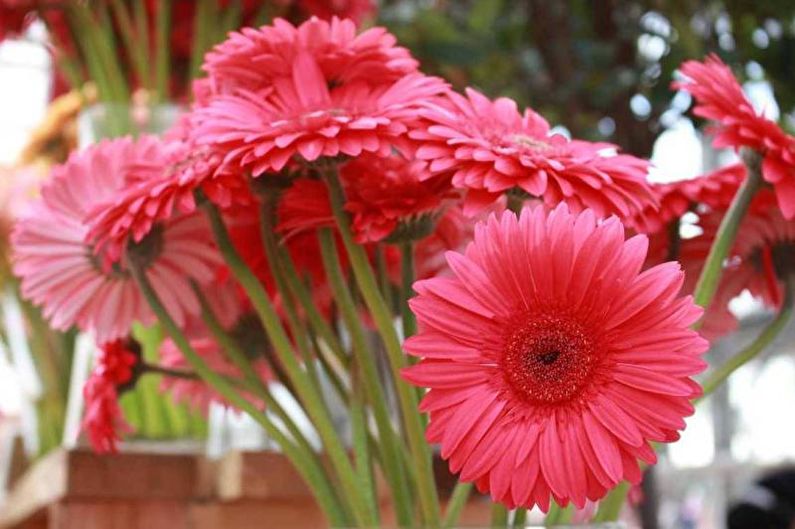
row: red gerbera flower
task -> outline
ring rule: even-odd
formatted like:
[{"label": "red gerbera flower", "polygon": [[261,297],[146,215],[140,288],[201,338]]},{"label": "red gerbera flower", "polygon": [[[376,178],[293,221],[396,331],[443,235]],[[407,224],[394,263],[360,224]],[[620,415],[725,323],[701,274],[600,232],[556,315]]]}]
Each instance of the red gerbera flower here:
[{"label": "red gerbera flower", "polygon": [[424,127],[413,130],[409,135],[420,143],[416,154],[419,159],[429,160],[431,172],[451,175],[453,187],[466,190],[467,212],[480,210],[506,191],[518,188],[535,197],[542,198],[549,207],[565,201],[575,212],[590,207],[601,217],[614,213],[625,219],[655,201],[646,183],[648,162],[628,155],[608,155],[607,151],[616,149],[615,145],[567,139],[561,135],[551,134],[549,124],[530,108],[520,114],[514,101],[504,97],[492,101],[473,89],[466,89],[466,97],[449,92],[447,99],[437,104],[429,104],[421,114],[426,121]]},{"label": "red gerbera flower", "polygon": [[[372,155],[361,155],[340,167],[340,176],[346,195],[345,209],[351,214],[352,230],[358,243],[377,242],[397,234],[395,230],[401,230],[411,237],[411,232],[422,231],[422,224],[431,225],[433,215],[439,211],[444,201],[455,197],[446,180],[432,177],[426,172],[427,165],[420,161],[410,161],[398,155],[383,158]],[[288,235],[308,229],[334,226],[335,222],[332,214],[326,185],[321,181],[303,178],[295,181],[282,197],[279,208],[279,229]]]},{"label": "red gerbera flower", "polygon": [[269,85],[276,77],[290,77],[293,73],[293,64],[300,53],[308,53],[314,58],[326,79],[335,84],[350,82],[358,79],[376,83],[393,82],[407,74],[416,72],[418,64],[407,49],[396,45],[396,38],[383,27],[373,27],[357,35],[356,24],[351,20],[332,17],[329,21],[313,18],[296,27],[285,20],[278,18],[270,25],[256,29],[248,28],[230,34],[229,38],[207,54],[204,67],[215,89],[225,92],[238,88],[258,91]]},{"label": "red gerbera flower", "polygon": [[773,207],[774,199],[770,190],[761,190],[755,198],[750,211],[743,220],[731,251],[732,258],[729,262],[725,275],[739,285],[739,289],[746,288],[755,296],[760,298],[769,307],[778,309],[783,301],[784,281],[795,272],[795,219],[786,219],[778,208]]},{"label": "red gerbera flower", "polygon": [[334,17],[347,18],[352,20],[358,24],[365,18],[375,13],[376,7],[373,0],[298,0],[299,7],[308,14],[324,19],[333,19]]},{"label": "red gerbera flower", "polygon": [[657,198],[658,207],[650,206],[645,207],[636,217],[627,222],[642,233],[655,233],[665,228],[672,221],[679,218],[688,211],[694,209],[699,203],[714,209],[726,209],[731,203],[736,193],[746,176],[746,170],[743,164],[737,163],[694,178],[665,184],[654,184],[650,187]]},{"label": "red gerbera flower", "polygon": [[653,464],[657,458],[649,442],[674,442],[693,408],[688,400],[700,394],[700,388],[690,377],[702,371],[706,364],[699,358],[709,344],[689,328],[702,313],[689,297],[678,297],[684,278],[677,263],[667,263],[641,273],[648,242],[643,234],[625,241],[622,224],[614,217],[600,223],[592,210],[573,215],[563,204],[547,215],[543,208],[525,209],[519,218],[509,212],[478,225],[466,254],[447,254],[453,277],[417,281],[411,306],[420,323],[420,334],[407,340],[405,350],[423,360],[403,373],[412,384],[430,389],[420,408],[430,414],[428,441],[441,444],[442,457],[449,459],[451,470],[509,507],[537,505],[547,511],[551,495],[558,504],[583,506],[587,500],[597,500],[624,479],[636,484],[642,478],[637,459]]},{"label": "red gerbera flower", "polygon": [[715,55],[710,55],[704,62],[687,61],[679,68],[687,79],[673,83],[673,87],[687,91],[696,99],[694,114],[716,122],[714,146],[723,147],[751,147],[763,155],[762,171],[764,179],[774,186],[778,203],[785,218],[790,219],[795,217],[795,138],[787,134],[774,122],[755,112],[730,69]]},{"label": "red gerbera flower", "polygon": [[123,340],[103,343],[98,354],[95,366],[83,389],[85,406],[82,428],[87,434],[94,450],[99,453],[116,452],[121,433],[130,431],[131,427],[124,420],[118,401],[118,392],[120,387],[127,385],[133,380],[135,368],[139,361],[139,354],[131,350],[130,344]]}]

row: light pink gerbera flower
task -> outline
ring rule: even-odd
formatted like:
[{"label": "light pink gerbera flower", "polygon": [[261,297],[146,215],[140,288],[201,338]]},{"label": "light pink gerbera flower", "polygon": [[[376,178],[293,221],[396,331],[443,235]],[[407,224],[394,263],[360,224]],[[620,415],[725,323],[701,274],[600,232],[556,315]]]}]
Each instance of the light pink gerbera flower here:
[{"label": "light pink gerbera flower", "polygon": [[674,88],[687,91],[696,99],[694,114],[713,121],[718,125],[711,130],[715,134],[714,145],[718,147],[751,147],[763,156],[762,171],[763,179],[774,187],[779,206],[785,219],[795,218],[795,137],[787,134],[773,121],[756,112],[728,66],[716,55],[710,55],[704,62],[690,61],[683,63],[680,70],[686,79],[672,83]]},{"label": "light pink gerbera flower", "polygon": [[224,155],[222,169],[229,167],[257,176],[267,171],[279,172],[293,159],[313,162],[322,157],[335,157],[339,155],[357,156],[365,152],[388,157],[394,147],[405,147],[410,122],[416,119],[416,112],[421,102],[446,90],[446,84],[439,79],[416,73],[407,75],[394,81],[356,79],[338,84],[325,75],[316,58],[305,50],[294,56],[288,76],[273,79],[260,92],[240,90],[235,94],[219,95],[209,100],[208,105],[195,109],[197,126],[194,135],[198,144],[207,146]]},{"label": "light pink gerbera flower", "polygon": [[[98,342],[106,342],[126,335],[134,321],[153,322],[154,317],[129,272],[126,259],[111,265],[109,258],[85,240],[90,226],[86,223],[92,212],[106,202],[114,200],[136,166],[144,161],[150,164],[164,156],[160,143],[153,137],[145,137],[137,141],[122,139],[102,142],[70,157],[66,163],[54,169],[51,179],[42,189],[42,197],[17,224],[12,239],[14,254],[14,271],[21,279],[21,293],[42,308],[54,328],[64,330],[76,324],[81,330],[94,332]],[[176,217],[160,225],[141,241],[137,251],[146,253],[147,275],[176,321],[182,323],[188,314],[198,314],[199,303],[190,285],[191,279],[202,285],[212,280],[221,260],[210,241],[209,230],[202,216],[191,215]]]},{"label": "light pink gerbera flower", "polygon": [[524,210],[519,218],[509,211],[476,226],[474,239],[465,254],[447,253],[453,276],[416,282],[411,306],[420,323],[420,333],[406,341],[405,350],[423,360],[403,372],[407,381],[430,390],[420,406],[432,418],[427,433],[429,442],[439,443],[452,471],[509,507],[537,505],[547,511],[552,496],[558,504],[583,507],[587,500],[598,500],[624,479],[636,484],[641,478],[638,460],[653,464],[657,459],[650,443],[675,441],[693,409],[689,400],[700,394],[700,387],[690,377],[705,369],[701,356],[709,344],[688,327],[702,314],[690,297],[678,297],[684,278],[677,263],[667,263],[640,273],[647,250],[647,237],[640,235],[625,241],[623,227],[616,217],[600,222],[592,210],[573,215],[563,204],[547,215],[543,207]]},{"label": "light pink gerbera flower", "polygon": [[645,181],[649,163],[633,156],[609,153],[617,148],[612,144],[570,140],[559,134],[551,134],[549,124],[530,108],[520,114],[514,101],[501,97],[493,101],[473,89],[466,89],[466,97],[450,91],[446,100],[430,104],[421,114],[425,120],[424,125],[411,131],[410,136],[418,142],[417,158],[429,161],[431,172],[451,175],[453,186],[467,191],[466,202],[468,212],[483,209],[503,193],[516,188],[543,200],[549,207],[565,201],[574,212],[589,208],[602,218],[613,213],[625,219],[655,201]]}]

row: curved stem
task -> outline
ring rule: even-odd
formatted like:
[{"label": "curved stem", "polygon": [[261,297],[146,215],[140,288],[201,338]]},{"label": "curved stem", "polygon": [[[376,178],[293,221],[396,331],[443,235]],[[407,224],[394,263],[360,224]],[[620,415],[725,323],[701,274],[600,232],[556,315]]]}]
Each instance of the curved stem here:
[{"label": "curved stem", "polygon": [[353,467],[335,427],[325,402],[318,387],[314,386],[294,355],[291,342],[263,286],[242,258],[234,245],[218,210],[212,203],[200,197],[211,226],[217,246],[234,276],[246,292],[264,326],[278,358],[295,388],[296,394],[303,404],[325,447],[332,465],[338,476],[350,502],[357,524],[366,527],[373,525],[365,499],[357,493],[357,480]]},{"label": "curved stem", "polygon": [[303,452],[252,403],[235,390],[233,386],[223,377],[214,371],[193,348],[185,335],[170,315],[149,281],[142,266],[134,258],[129,260],[131,273],[147,302],[163,327],[199,376],[232,405],[245,412],[261,425],[272,438],[277,442],[310,487],[334,526],[345,526],[349,519],[341,507],[334,489],[325,477],[322,467],[318,466],[309,455]]},{"label": "curved stem", "polygon": [[762,158],[760,154],[750,149],[744,149],[741,153],[747,169],[747,176],[734,198],[719,227],[694,292],[694,299],[695,303],[706,309],[710,305],[719,284],[724,262],[733,244],[741,222],[746,213],[755,194],[762,184],[761,165]]},{"label": "curved stem", "polygon": [[424,437],[424,428],[418,408],[418,401],[415,390],[402,380],[400,372],[407,364],[394,324],[391,312],[382,296],[364,249],[354,241],[350,227],[350,220],[344,208],[344,193],[335,167],[325,168],[324,176],[328,186],[333,213],[343,240],[356,280],[366,304],[372,315],[385,346],[391,370],[394,377],[401,412],[416,475],[417,493],[426,526],[432,529],[440,526],[440,517],[438,495],[434,478],[430,448]]},{"label": "curved stem", "polygon": [[514,516],[512,522],[512,529],[524,529],[526,525],[527,517],[527,508],[518,508],[514,510]]},{"label": "curved stem", "polygon": [[609,493],[605,499],[601,500],[597,513],[592,522],[602,522],[617,521],[624,503],[630,489],[630,484],[626,481],[621,483]]},{"label": "curved stem", "polygon": [[765,328],[754,341],[741,351],[732,357],[728,361],[713,372],[703,383],[703,395],[696,402],[700,401],[708,396],[728,378],[732,373],[753,359],[761,352],[768,347],[786,326],[792,317],[795,294],[795,280],[790,276],[785,282],[785,296],[780,311],[776,316]]},{"label": "curved stem", "polygon": [[401,255],[401,311],[404,339],[416,333],[416,319],[408,304],[409,299],[414,295],[413,286],[415,279],[414,245],[411,241],[401,243],[400,247]]},{"label": "curved stem", "polygon": [[470,482],[459,481],[454,488],[446,509],[442,525],[443,529],[450,529],[457,525],[459,519],[462,511],[473,490],[473,484]]}]

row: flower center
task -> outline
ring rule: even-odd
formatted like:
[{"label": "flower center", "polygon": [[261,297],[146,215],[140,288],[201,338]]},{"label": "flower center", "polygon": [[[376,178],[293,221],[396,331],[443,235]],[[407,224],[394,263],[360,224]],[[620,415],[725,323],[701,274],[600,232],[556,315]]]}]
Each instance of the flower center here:
[{"label": "flower center", "polygon": [[597,341],[588,330],[573,318],[563,315],[539,315],[531,314],[518,318],[518,325],[513,325],[505,341],[501,363],[507,383],[527,401],[537,404],[550,404],[568,401],[578,396],[589,380],[597,362],[599,349]]},{"label": "flower center", "polygon": [[546,151],[551,149],[551,145],[536,138],[534,138],[524,134],[513,134],[510,138],[511,142],[519,146],[527,148],[536,151]]}]

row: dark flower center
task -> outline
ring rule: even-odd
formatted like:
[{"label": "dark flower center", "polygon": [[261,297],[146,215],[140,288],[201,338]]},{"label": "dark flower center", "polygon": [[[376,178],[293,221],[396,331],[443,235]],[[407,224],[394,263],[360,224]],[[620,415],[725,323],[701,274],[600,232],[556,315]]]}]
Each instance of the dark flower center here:
[{"label": "dark flower center", "polygon": [[599,340],[573,317],[546,314],[542,315],[524,315],[514,324],[506,338],[501,362],[506,380],[511,387],[524,399],[535,404],[551,404],[572,400],[580,394],[590,379],[599,357]]}]

